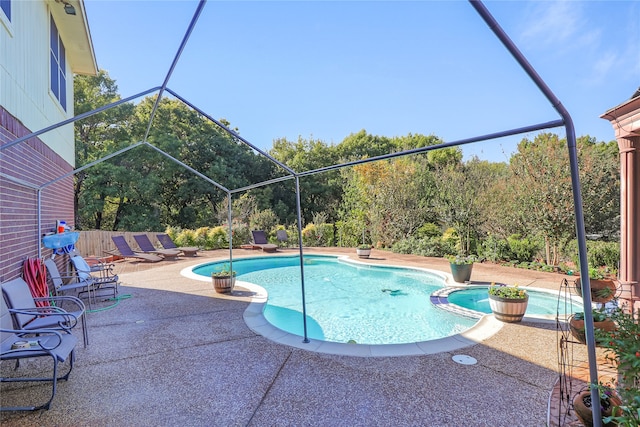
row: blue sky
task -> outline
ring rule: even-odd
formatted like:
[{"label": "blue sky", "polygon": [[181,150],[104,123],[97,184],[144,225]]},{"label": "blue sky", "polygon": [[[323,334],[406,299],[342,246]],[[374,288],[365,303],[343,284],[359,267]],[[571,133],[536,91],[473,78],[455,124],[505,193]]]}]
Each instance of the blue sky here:
[{"label": "blue sky", "polygon": [[[466,1],[355,2],[266,1],[207,1],[167,86],[216,119],[225,118],[252,144],[268,150],[276,138],[312,138],[335,144],[362,129],[377,135],[432,134],[453,141],[559,119],[559,115]],[[630,98],[640,84],[640,1],[487,1],[483,3],[573,117],[577,136],[588,134],[604,142],[615,139],[611,124],[598,116]],[[122,98],[162,84],[197,6],[197,1],[127,1],[84,0],[98,64],[117,82]],[[535,138],[534,134],[464,145],[465,159],[472,155],[492,161],[506,161],[522,137]],[[564,127],[551,130],[564,137]]]}]

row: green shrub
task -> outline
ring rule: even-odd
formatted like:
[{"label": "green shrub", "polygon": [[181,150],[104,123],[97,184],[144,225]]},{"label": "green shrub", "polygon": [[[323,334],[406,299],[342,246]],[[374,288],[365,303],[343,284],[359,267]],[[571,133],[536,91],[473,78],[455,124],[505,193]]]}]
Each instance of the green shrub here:
[{"label": "green shrub", "polygon": [[618,242],[588,241],[587,244],[587,256],[589,265],[597,266],[601,267],[605,266],[617,270],[620,258],[620,246]]},{"label": "green shrub", "polygon": [[424,223],[416,232],[416,236],[420,238],[428,238],[441,237],[442,233],[441,228],[437,225],[433,223]]},{"label": "green shrub", "polygon": [[362,222],[354,220],[350,220],[346,221],[337,221],[335,224],[335,245],[342,247],[355,247],[363,243],[362,240]]},{"label": "green shrub", "polygon": [[177,246],[195,246],[196,244],[195,232],[193,230],[185,229],[179,233],[174,241]]},{"label": "green shrub", "polygon": [[490,235],[480,244],[480,256],[485,258],[490,261],[495,262],[510,259],[510,252],[509,245],[506,239],[500,238],[494,235]]},{"label": "green shrub", "polygon": [[264,230],[267,234],[271,230],[275,228],[278,222],[276,214],[270,209],[259,211],[254,213],[250,216],[249,221],[251,229],[256,230]]},{"label": "green shrub", "polygon": [[310,223],[302,230],[303,240],[303,245],[310,247],[326,247],[334,245],[334,230],[332,224],[323,224],[317,225]]},{"label": "green shrub", "polygon": [[520,261],[531,261],[540,249],[540,244],[536,241],[527,237],[521,239],[520,235],[515,234],[508,237],[507,240],[509,248],[509,259]]},{"label": "green shrub", "polygon": [[[250,242],[251,241],[250,232],[249,228],[244,224],[237,223],[239,224],[233,224],[232,228],[233,238],[233,247],[239,247]],[[226,243],[226,247],[228,247],[228,240]]]},{"label": "green shrub", "polygon": [[210,228],[207,234],[206,243],[205,249],[217,249],[228,248],[227,226],[217,226],[216,227]]},{"label": "green shrub", "polygon": [[410,238],[403,239],[393,244],[391,251],[395,253],[410,254],[433,257],[442,257],[454,251],[454,248],[449,244],[439,237],[425,238],[410,237]]},{"label": "green shrub", "polygon": [[[589,266],[600,267],[605,267],[617,270],[620,258],[620,246],[619,242],[609,242],[586,240],[587,252],[587,258]],[[567,246],[568,257],[574,262],[576,266],[579,266],[578,250],[577,245],[577,240],[572,240]]]},{"label": "green shrub", "polygon": [[194,246],[198,247],[205,248],[208,246],[207,238],[209,230],[209,227],[203,227],[196,229],[194,233],[194,243],[188,246]]}]

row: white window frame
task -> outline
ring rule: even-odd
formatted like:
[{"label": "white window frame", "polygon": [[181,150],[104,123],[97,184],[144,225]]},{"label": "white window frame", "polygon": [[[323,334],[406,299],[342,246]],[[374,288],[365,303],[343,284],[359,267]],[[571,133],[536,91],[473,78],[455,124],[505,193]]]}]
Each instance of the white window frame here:
[{"label": "white window frame", "polygon": [[49,38],[49,82],[50,92],[60,105],[65,112],[67,111],[67,87],[68,83],[66,65],[66,48],[65,48],[52,15],[49,14],[50,19]]}]

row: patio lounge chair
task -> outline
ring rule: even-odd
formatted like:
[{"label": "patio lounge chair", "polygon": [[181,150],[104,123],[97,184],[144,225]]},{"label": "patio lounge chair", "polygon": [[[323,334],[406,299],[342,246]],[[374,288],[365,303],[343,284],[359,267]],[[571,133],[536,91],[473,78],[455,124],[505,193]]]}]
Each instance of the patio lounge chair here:
[{"label": "patio lounge chair", "polygon": [[[4,298],[0,298],[1,309],[0,324],[0,360],[14,360],[18,362],[22,359],[28,358],[51,357],[53,364],[52,376],[43,377],[1,377],[0,382],[31,382],[48,381],[52,383],[52,391],[51,396],[47,402],[38,406],[21,406],[1,407],[1,411],[31,411],[43,409],[49,409],[56,392],[58,380],[67,380],[73,368],[74,356],[74,351],[77,339],[74,335],[62,333],[48,329],[19,330],[14,328],[12,318]],[[69,359],[69,371],[64,375],[58,378],[58,363],[63,363]],[[6,403],[8,391],[4,390],[3,394],[2,403]],[[39,334],[34,338],[25,338],[26,335]],[[3,374],[11,371],[3,369]]]},{"label": "patio lounge chair", "polygon": [[87,262],[78,252],[75,251],[70,253],[70,259],[78,276],[82,279],[88,281],[92,281],[94,285],[94,299],[95,299],[99,291],[111,291],[114,299],[118,293],[119,277],[113,271],[114,264],[100,263],[90,266]]},{"label": "patio lounge chair", "polygon": [[281,245],[286,247],[288,242],[288,235],[286,230],[282,229],[276,231],[276,238],[280,243]]},{"label": "patio lounge chair", "polygon": [[140,235],[135,235],[133,236],[135,240],[140,248],[144,253],[148,253],[160,255],[167,259],[176,260],[180,254],[180,251],[176,249],[159,249],[155,248],[149,238],[145,233]]},{"label": "patio lounge chair", "polygon": [[122,257],[127,258],[134,258],[142,261],[151,262],[158,262],[163,260],[163,258],[157,255],[153,254],[149,254],[134,252],[126,241],[124,236],[111,236],[112,240],[116,246],[119,253]]},{"label": "patio lounge chair", "polygon": [[83,278],[75,274],[69,275],[61,275],[55,262],[52,258],[47,258],[44,262],[55,295],[58,296],[69,291],[77,291],[77,296],[79,297],[84,294],[87,294],[88,298],[89,307],[91,310],[92,304],[92,292],[94,291],[95,285],[93,281],[89,279]]},{"label": "patio lounge chair", "polygon": [[263,252],[277,252],[277,245],[269,243],[266,236],[265,232],[261,230],[252,230],[253,241],[253,245],[263,250]]},{"label": "patio lounge chair", "polygon": [[[32,295],[28,285],[21,277],[1,284],[4,299],[12,316],[14,329],[30,330],[47,329],[53,329],[62,332],[71,333],[71,329],[77,325],[79,318],[81,321],[85,348],[88,344],[88,336],[85,313],[85,304],[79,299],[72,296],[55,296],[35,298]],[[64,303],[70,303],[73,307],[73,311],[68,311],[61,308]],[[40,307],[36,306],[36,301],[46,301],[51,305]]]},{"label": "patio lounge chair", "polygon": [[166,249],[176,249],[182,251],[185,256],[197,256],[198,247],[177,247],[169,235],[165,234],[157,234],[156,236],[161,245]]}]

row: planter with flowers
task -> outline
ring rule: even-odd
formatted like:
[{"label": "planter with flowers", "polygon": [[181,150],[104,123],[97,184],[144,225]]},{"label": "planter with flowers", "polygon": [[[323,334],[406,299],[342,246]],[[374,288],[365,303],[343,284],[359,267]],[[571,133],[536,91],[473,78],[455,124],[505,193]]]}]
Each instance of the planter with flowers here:
[{"label": "planter with flowers", "polygon": [[520,289],[517,286],[497,285],[493,282],[488,291],[490,307],[496,319],[504,322],[511,323],[520,322],[524,316],[528,303],[529,296],[526,290]]},{"label": "planter with flowers", "polygon": [[[618,426],[618,424],[612,421],[612,416],[617,416],[620,412],[619,408],[622,402],[611,387],[600,385],[597,386],[600,399],[600,410],[603,421],[602,425],[608,427]],[[573,405],[576,415],[583,424],[588,427],[593,426],[592,400],[591,391],[587,389],[580,392],[573,398]]]},{"label": "planter with flowers", "polygon": [[476,257],[472,255],[449,255],[446,257],[450,264],[451,271],[455,282],[463,283],[470,281],[471,273],[472,275],[473,264],[476,260]]},{"label": "planter with flowers", "polygon": [[[615,330],[616,326],[614,322],[604,310],[597,309],[593,309],[592,312],[594,328],[595,331],[602,331],[607,333]],[[580,343],[585,344],[586,342],[584,320],[584,312],[578,312],[569,317],[569,328],[574,338]],[[596,335],[596,344],[598,345],[603,342],[603,338]]]},{"label": "planter with flowers", "polygon": [[[617,292],[617,288],[615,280],[615,273],[607,270],[590,267],[589,270],[589,276],[591,300],[595,303],[605,303],[613,300]],[[579,276],[575,281],[575,291],[577,295],[582,296],[582,288]]]},{"label": "planter with flowers", "polygon": [[236,279],[236,272],[229,269],[228,265],[226,263],[221,270],[216,272],[211,273],[214,289],[217,293],[227,294],[232,292]]},{"label": "planter with flowers", "polygon": [[369,245],[361,245],[356,248],[356,252],[359,258],[369,258],[371,251],[371,246]]}]

